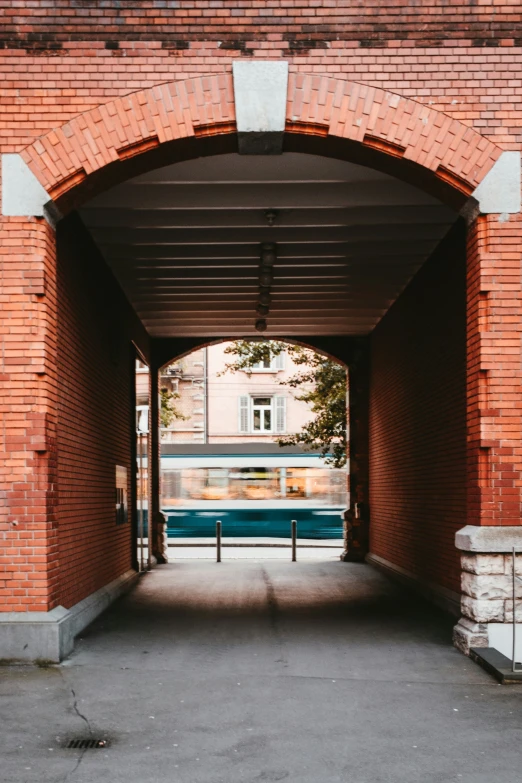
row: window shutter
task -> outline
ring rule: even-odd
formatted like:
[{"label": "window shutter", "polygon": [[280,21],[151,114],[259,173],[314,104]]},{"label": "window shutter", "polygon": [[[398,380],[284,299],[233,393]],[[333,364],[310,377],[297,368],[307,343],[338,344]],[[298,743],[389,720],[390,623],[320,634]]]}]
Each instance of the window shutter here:
[{"label": "window shutter", "polygon": [[239,433],[249,433],[249,396],[239,396],[239,413],[238,417],[239,421]]},{"label": "window shutter", "polygon": [[275,431],[278,433],[284,433],[286,430],[286,398],[281,396],[275,396]]},{"label": "window shutter", "polygon": [[282,352],[275,356],[274,359],[274,369],[279,370],[284,370],[285,366],[285,353],[283,350]]}]

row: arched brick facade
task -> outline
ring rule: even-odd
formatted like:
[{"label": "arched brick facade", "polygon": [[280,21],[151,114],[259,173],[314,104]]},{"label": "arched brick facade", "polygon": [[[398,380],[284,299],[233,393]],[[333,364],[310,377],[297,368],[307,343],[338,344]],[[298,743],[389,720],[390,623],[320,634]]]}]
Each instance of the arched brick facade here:
[{"label": "arched brick facade", "polygon": [[[84,113],[38,139],[22,151],[23,158],[52,198],[65,212],[98,190],[134,174],[132,161],[145,154],[155,152],[150,169],[170,161],[169,154],[157,156],[161,146],[173,141],[206,139],[228,135],[233,146],[236,129],[232,75],[220,74],[188,79],[161,85],[110,101]],[[325,76],[294,73],[289,78],[285,128],[287,136],[311,138],[325,142],[324,154],[342,157],[350,154],[341,148],[331,148],[332,143],[346,142],[352,146],[356,143],[361,162],[389,169],[398,176],[415,180],[405,163],[435,178],[451,202],[450,190],[466,199],[477,186],[503,151],[494,143],[463,123],[425,105],[390,92],[358,83]],[[202,149],[193,148],[186,153],[186,158],[202,153]],[[108,166],[110,175],[103,182],[98,175]],[[307,151],[306,139],[301,139],[296,148]],[[402,163],[401,167],[393,166],[393,161]],[[419,185],[424,177],[418,172]],[[174,152],[174,159],[179,159],[179,152]]]},{"label": "arched brick facade", "polygon": [[[66,489],[61,498],[55,431],[58,412],[56,392],[62,378],[85,359],[84,344],[91,340],[92,370],[81,389],[96,391],[96,367],[115,323],[101,324],[99,312],[110,312],[102,257],[98,258],[99,278],[91,277],[95,248],[87,245],[82,258],[74,243],[82,227],[70,221],[60,254],[63,268],[57,270],[53,230],[39,218],[4,217],[0,250],[7,271],[2,290],[7,351],[2,377],[5,404],[9,411],[5,453],[15,454],[15,465],[5,459],[0,486],[10,513],[1,524],[9,557],[17,567],[4,581],[1,611],[47,611],[58,605],[69,607],[121,574],[129,562],[130,540],[115,531],[110,556],[100,563],[102,510],[112,506],[112,484],[105,482],[106,496],[97,508],[96,475],[89,484],[81,454],[64,483]],[[313,58],[291,58],[283,149],[337,157],[376,167],[424,188],[459,209],[488,173],[504,149],[518,149],[519,126],[500,98],[490,119],[487,115],[496,90],[484,75],[460,81],[456,89],[462,102],[452,98],[452,74],[431,89],[421,50],[408,54],[379,54],[379,76],[372,76],[369,52],[356,55],[349,70],[337,58],[328,75],[301,72],[324,67]],[[88,56],[97,80],[71,102],[61,93],[55,113],[36,112],[37,95],[27,99],[27,119],[19,120],[17,97],[9,111],[4,151],[20,153],[64,216],[97,193],[143,171],[195,156],[238,151],[230,60],[209,63],[197,54],[197,67],[187,64],[142,74],[132,70],[125,79],[114,68],[115,85],[104,87],[100,58]],[[518,527],[522,468],[519,445],[522,422],[518,392],[511,389],[520,381],[520,329],[522,306],[520,283],[521,215],[480,217],[468,233],[468,373],[467,377],[468,495],[462,504],[468,525]],[[97,568],[90,568],[92,556],[77,546],[76,516],[57,520],[57,509],[78,476],[86,481],[84,496],[92,499],[91,530]],[[77,275],[79,266],[101,301],[78,321],[79,305],[85,305],[83,277],[70,282],[64,274]],[[104,356],[107,389],[120,373],[111,348]],[[82,326],[76,341],[57,347],[58,336],[70,338],[71,326]],[[400,558],[382,537],[383,555],[401,567]],[[451,530],[438,545],[456,559]],[[422,578],[421,562],[410,558],[403,569]],[[148,335],[133,321],[134,341],[147,345]],[[400,77],[392,82],[388,60],[400,61]],[[415,59],[417,70],[409,83],[407,56]],[[384,508],[382,529],[391,530],[389,506]],[[467,617],[480,620],[478,608],[470,605]],[[56,355],[71,356],[70,365],[56,363]],[[91,326],[99,319],[97,342],[92,341]],[[45,58],[43,78],[48,80],[51,66]],[[506,91],[510,76],[507,62],[503,78]],[[282,57],[273,47],[267,57]],[[357,81],[342,77],[348,71]],[[206,69],[213,74],[194,76]],[[60,302],[56,293],[61,279]]]}]

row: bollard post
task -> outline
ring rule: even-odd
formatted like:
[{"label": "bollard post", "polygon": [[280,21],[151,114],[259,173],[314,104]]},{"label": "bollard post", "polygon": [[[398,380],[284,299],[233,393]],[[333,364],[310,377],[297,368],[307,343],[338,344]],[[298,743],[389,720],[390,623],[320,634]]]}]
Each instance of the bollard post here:
[{"label": "bollard post", "polygon": [[292,562],[296,562],[297,546],[297,521],[292,519],[291,524],[292,548]]},{"label": "bollard post", "polygon": [[221,539],[222,525],[221,521],[217,521],[216,524],[216,560],[219,564],[221,561]]}]

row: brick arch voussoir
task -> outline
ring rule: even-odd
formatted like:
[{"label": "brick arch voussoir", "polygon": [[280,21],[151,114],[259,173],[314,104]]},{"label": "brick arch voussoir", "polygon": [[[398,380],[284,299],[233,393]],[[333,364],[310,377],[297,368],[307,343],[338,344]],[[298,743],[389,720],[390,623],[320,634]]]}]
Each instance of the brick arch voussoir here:
[{"label": "brick arch voussoir", "polygon": [[[221,140],[221,145],[207,146],[205,154],[237,150],[232,74],[217,74],[163,84],[110,101],[84,113],[38,139],[22,151],[23,158],[55,203],[66,212],[82,203],[93,194],[131,176],[172,161],[196,156],[209,140]],[[356,150],[356,158],[380,169],[382,161],[392,164],[387,169],[399,175],[406,166],[424,172],[464,198],[470,195],[503,152],[493,142],[457,120],[416,101],[367,85],[326,76],[291,73],[289,79],[285,136],[290,141],[286,148],[320,152],[330,143],[328,155],[343,157],[343,143]],[[176,148],[175,142],[179,142],[177,155],[165,156],[159,153]]]},{"label": "brick arch voussoir", "polygon": [[321,76],[296,73],[290,75],[288,95],[286,131],[293,133],[305,133],[326,138],[343,140],[359,146],[360,153],[368,160],[386,157],[395,161],[394,172],[400,172],[399,162],[424,171],[430,177],[438,179],[442,184],[467,198],[474,191],[502,153],[502,149],[472,128],[449,116],[418,102],[387,91],[359,83]]}]

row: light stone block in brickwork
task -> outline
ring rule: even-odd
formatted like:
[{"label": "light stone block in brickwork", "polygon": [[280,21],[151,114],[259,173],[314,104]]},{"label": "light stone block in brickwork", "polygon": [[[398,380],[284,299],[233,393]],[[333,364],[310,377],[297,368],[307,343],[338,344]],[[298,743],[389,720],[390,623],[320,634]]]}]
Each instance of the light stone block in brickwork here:
[{"label": "light stone block in brickwork", "polygon": [[288,63],[284,61],[236,60],[233,64],[233,72],[234,92],[236,111],[237,127],[238,133],[284,132],[285,124],[288,78]]},{"label": "light stone block in brickwork", "polygon": [[499,622],[503,622],[505,613],[504,607],[506,602],[502,599],[494,600],[484,600],[473,598],[467,595],[463,595],[461,601],[461,607],[463,615],[479,623],[485,623],[494,621]]},{"label": "light stone block in brickwork", "polygon": [[[503,555],[496,555],[480,554],[470,555],[466,554],[461,556],[461,566],[463,571],[475,574],[502,574],[506,573],[505,566],[505,560]],[[521,565],[522,568],[522,560]]]},{"label": "light stone block in brickwork", "polygon": [[4,153],[1,157],[2,181],[2,214],[6,216],[13,216],[20,217],[35,216],[40,217],[44,216],[44,207],[50,199],[46,191],[19,154]]},{"label": "light stone block in brickwork", "polygon": [[472,196],[479,202],[479,209],[482,214],[503,213],[519,213],[521,209],[521,159],[519,151],[504,151],[475,190]]}]

